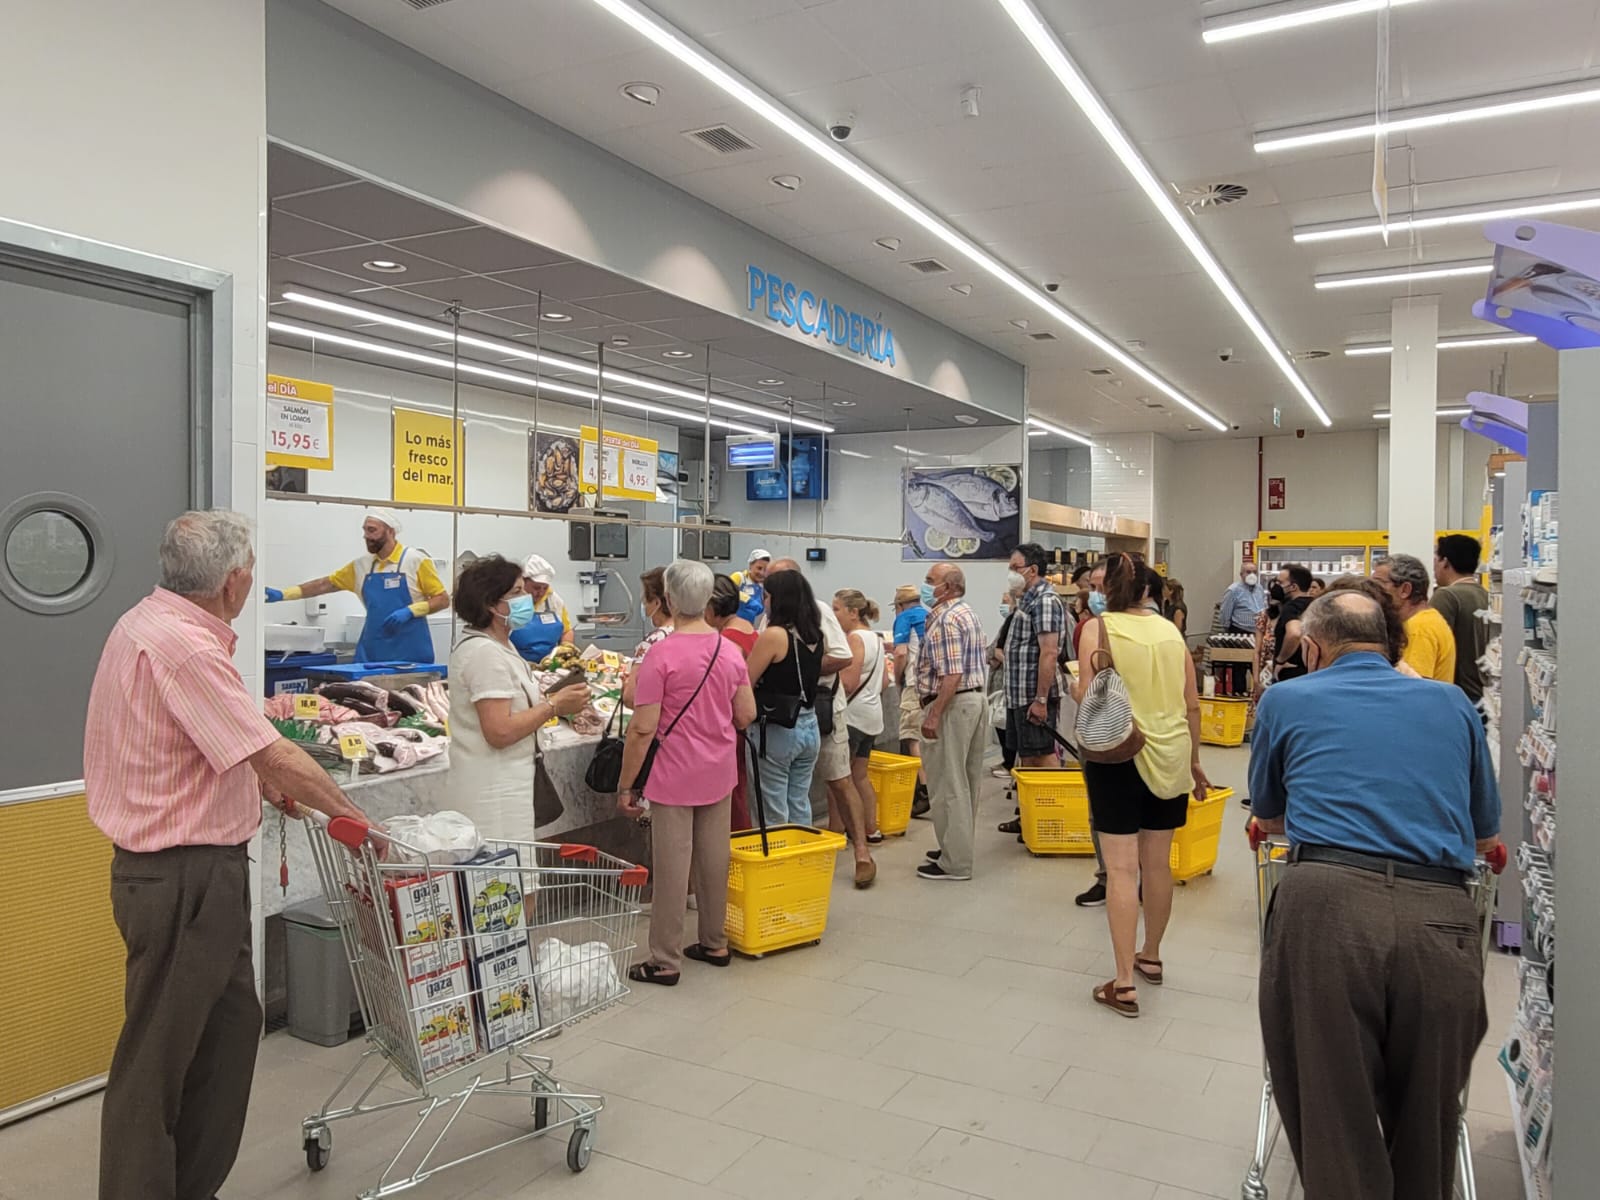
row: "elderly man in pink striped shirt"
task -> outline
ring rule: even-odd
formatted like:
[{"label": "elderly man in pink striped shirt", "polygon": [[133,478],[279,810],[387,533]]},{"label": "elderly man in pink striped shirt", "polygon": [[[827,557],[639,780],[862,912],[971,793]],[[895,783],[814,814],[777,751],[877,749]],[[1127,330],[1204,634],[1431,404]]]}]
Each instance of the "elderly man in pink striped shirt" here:
[{"label": "elderly man in pink striped shirt", "polygon": [[212,1200],[231,1169],[242,1137],[262,1020],[253,967],[249,842],[261,824],[261,798],[294,815],[296,802],[332,815],[364,819],[322,769],[272,727],[231,662],[236,640],[231,625],[253,593],[252,527],[236,512],[187,512],[169,523],[160,546],[161,586],[121,618],[107,639],[91,691],[86,721],[84,774],[90,817],[116,846],[111,873],[113,914],[127,948],[124,1027],[112,1062],[103,1105],[99,1195],[102,1200]]}]

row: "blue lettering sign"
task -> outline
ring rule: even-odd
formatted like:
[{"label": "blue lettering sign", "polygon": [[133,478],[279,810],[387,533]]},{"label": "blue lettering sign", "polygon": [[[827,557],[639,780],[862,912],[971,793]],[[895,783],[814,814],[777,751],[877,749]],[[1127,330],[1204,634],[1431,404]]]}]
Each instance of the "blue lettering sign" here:
[{"label": "blue lettering sign", "polygon": [[752,312],[762,312],[766,319],[789,328],[798,328],[802,334],[827,341],[837,347],[891,366],[896,365],[896,351],[893,332],[888,326],[805,289],[775,273],[752,264],[748,268],[747,309]]}]

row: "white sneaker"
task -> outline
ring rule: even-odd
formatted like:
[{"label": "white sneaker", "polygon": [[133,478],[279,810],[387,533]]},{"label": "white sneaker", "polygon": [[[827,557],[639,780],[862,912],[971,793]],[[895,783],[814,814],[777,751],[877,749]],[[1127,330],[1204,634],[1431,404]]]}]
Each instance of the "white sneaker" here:
[{"label": "white sneaker", "polygon": [[1011,778],[1011,774],[1009,770],[1002,766],[991,769],[991,776],[996,779],[1007,780]]}]

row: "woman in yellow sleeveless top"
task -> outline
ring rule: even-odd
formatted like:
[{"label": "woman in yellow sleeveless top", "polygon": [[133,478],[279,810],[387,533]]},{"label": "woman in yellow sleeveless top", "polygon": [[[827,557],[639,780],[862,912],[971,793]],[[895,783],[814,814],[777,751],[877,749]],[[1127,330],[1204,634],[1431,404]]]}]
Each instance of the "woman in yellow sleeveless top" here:
[{"label": "woman in yellow sleeveless top", "polygon": [[[1186,824],[1189,794],[1203,797],[1209,784],[1199,764],[1199,709],[1194,664],[1182,635],[1161,613],[1163,581],[1149,565],[1123,554],[1112,554],[1106,561],[1107,611],[1101,620],[1088,622],[1081,632],[1075,698],[1081,700],[1096,672],[1096,655],[1106,637],[1114,666],[1123,679],[1144,746],[1133,760],[1117,764],[1086,763],[1084,768],[1093,824],[1099,835],[1107,873],[1107,915],[1116,964],[1116,978],[1093,991],[1095,1000],[1125,1017],[1139,1016],[1137,982],[1164,983],[1160,947],[1171,913],[1173,884],[1169,862],[1174,830]],[[1143,944],[1136,949],[1142,881],[1145,934]]]}]

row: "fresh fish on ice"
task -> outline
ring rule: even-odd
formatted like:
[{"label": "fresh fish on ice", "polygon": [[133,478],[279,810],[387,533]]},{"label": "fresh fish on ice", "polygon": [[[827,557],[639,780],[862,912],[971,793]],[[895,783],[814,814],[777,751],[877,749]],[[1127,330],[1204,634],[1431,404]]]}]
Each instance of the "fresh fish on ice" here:
[{"label": "fresh fish on ice", "polygon": [[983,529],[974,522],[963,504],[953,493],[942,486],[913,476],[906,482],[905,491],[907,503],[929,529],[945,533],[950,539],[965,538],[992,541],[995,535]]},{"label": "fresh fish on ice", "polygon": [[964,505],[972,516],[985,521],[998,521],[1017,514],[1019,510],[1018,502],[1005,488],[988,476],[968,471],[954,471],[929,477],[930,481],[950,492]]}]

